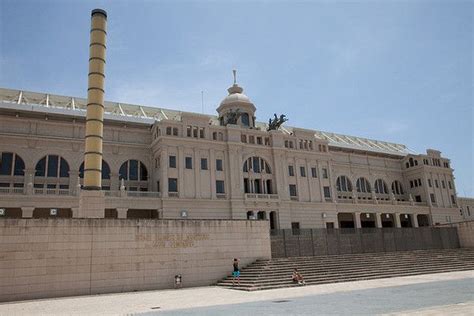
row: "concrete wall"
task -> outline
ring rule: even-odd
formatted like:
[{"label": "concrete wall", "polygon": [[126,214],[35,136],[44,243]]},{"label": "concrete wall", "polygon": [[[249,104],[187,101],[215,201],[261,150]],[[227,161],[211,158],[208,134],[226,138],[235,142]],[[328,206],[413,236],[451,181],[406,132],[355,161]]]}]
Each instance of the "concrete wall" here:
[{"label": "concrete wall", "polygon": [[231,273],[233,257],[241,258],[242,267],[259,258],[270,258],[271,254],[268,221],[186,220],[50,219],[0,219],[0,301],[7,301],[51,297],[168,288],[173,287],[175,274],[181,274],[183,278],[183,286],[209,285]]},{"label": "concrete wall", "polygon": [[460,244],[461,248],[474,248],[474,221],[465,221],[467,222],[462,222],[454,224],[451,226],[457,227]]}]

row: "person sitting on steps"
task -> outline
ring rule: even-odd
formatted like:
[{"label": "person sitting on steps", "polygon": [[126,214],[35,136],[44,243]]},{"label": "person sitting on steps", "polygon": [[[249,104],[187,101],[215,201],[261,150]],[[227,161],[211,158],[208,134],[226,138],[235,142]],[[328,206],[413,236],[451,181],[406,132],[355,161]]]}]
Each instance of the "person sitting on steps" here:
[{"label": "person sitting on steps", "polygon": [[293,282],[298,284],[299,285],[305,285],[305,283],[304,279],[302,275],[298,270],[297,268],[294,268],[293,275],[292,273],[292,278]]}]

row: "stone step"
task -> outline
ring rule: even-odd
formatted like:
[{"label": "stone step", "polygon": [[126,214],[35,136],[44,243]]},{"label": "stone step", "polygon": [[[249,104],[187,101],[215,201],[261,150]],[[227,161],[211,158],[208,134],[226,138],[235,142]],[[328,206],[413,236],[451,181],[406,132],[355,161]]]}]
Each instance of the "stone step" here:
[{"label": "stone step", "polygon": [[[474,270],[474,264],[468,265],[458,264],[460,265],[446,265],[442,266],[434,265],[428,265],[422,268],[413,268],[403,267],[396,269],[391,269],[387,270],[386,268],[377,269],[373,269],[369,272],[366,270],[355,270],[349,271],[345,273],[343,272],[329,271],[321,273],[302,273],[305,279],[306,280],[315,279],[322,278],[320,279],[333,278],[338,278],[348,276],[360,276],[374,274],[386,274],[388,275],[396,273],[402,273],[405,271],[434,271],[438,269],[454,269],[463,268],[470,269]],[[283,280],[291,280],[291,272],[284,275],[278,276],[261,276],[257,278],[241,277],[241,283],[249,283],[253,284],[258,283],[275,282],[279,282]],[[231,277],[220,282],[224,283],[229,282],[233,282]]]},{"label": "stone step", "polygon": [[292,269],[297,268],[302,274],[307,284],[320,284],[349,281],[382,278],[387,278],[399,276],[458,271],[474,270],[474,249],[456,249],[442,250],[437,249],[433,250],[421,250],[386,253],[375,253],[349,254],[309,257],[300,257],[282,258],[258,260],[241,271],[240,286],[232,287],[232,277],[230,276],[218,283],[218,285],[251,291],[256,290],[296,286],[291,279]]},{"label": "stone step", "polygon": [[[424,260],[409,260],[399,261],[401,260],[387,262],[381,261],[377,262],[371,261],[367,262],[363,262],[337,263],[323,265],[319,264],[306,263],[302,264],[295,263],[295,264],[279,266],[278,265],[263,267],[256,269],[243,269],[240,274],[256,275],[264,273],[275,273],[291,271],[296,267],[302,271],[309,269],[311,270],[344,269],[348,269],[362,267],[394,266],[412,264],[423,264],[427,261],[425,257]],[[429,258],[429,262],[444,263],[470,263],[474,261],[474,258]]]},{"label": "stone step", "polygon": [[[433,269],[417,271],[405,271],[401,273],[383,274],[373,274],[369,275],[367,274],[360,276],[354,276],[341,278],[341,277],[334,278],[308,279],[304,278],[307,285],[312,285],[334,283],[362,280],[389,278],[402,276],[421,275],[423,274],[440,273],[462,271],[471,271],[472,268],[461,267],[463,268],[457,268]],[[293,283],[291,280],[287,280],[273,283],[245,283],[241,282],[240,286],[236,286],[235,289],[252,290],[266,289],[270,289],[286,287],[299,286]],[[222,281],[218,283],[219,286],[232,287],[232,281],[231,280],[224,282]]]}]

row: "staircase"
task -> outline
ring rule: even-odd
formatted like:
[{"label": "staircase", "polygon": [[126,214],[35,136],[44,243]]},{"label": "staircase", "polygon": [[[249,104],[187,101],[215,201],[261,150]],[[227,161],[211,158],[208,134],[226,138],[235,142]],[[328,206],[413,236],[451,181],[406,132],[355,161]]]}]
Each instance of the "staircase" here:
[{"label": "staircase", "polygon": [[220,286],[231,287],[235,289],[251,291],[298,286],[292,282],[291,276],[294,268],[298,269],[303,276],[307,285],[331,283],[415,275],[434,273],[474,270],[474,249],[445,249],[443,250],[422,250],[398,252],[380,253],[350,254],[304,257],[281,258],[265,260],[259,260],[242,269],[239,286],[232,287],[232,279],[231,275],[216,284]]}]

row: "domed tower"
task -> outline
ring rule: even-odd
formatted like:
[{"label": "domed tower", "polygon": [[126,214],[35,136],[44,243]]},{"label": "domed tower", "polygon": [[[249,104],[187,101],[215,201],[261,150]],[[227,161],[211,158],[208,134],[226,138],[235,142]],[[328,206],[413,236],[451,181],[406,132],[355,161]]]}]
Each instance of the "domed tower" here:
[{"label": "domed tower", "polygon": [[220,125],[225,126],[228,124],[235,124],[244,127],[255,127],[255,114],[256,108],[249,98],[249,97],[243,94],[243,88],[236,83],[236,70],[233,70],[234,78],[234,83],[228,90],[229,95],[224,98],[217,109],[219,116]]}]

